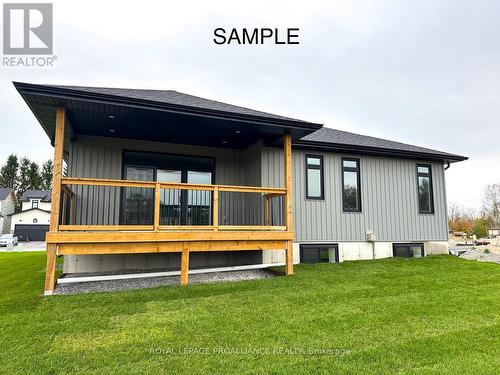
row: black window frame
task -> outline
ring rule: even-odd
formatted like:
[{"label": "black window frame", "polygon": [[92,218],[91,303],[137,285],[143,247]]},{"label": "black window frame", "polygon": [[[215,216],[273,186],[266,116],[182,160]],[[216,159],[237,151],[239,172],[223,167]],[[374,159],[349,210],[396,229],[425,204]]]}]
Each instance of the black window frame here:
[{"label": "black window frame", "polygon": [[[342,184],[341,188],[343,212],[362,212],[361,186],[361,177],[360,158],[341,157],[341,169],[342,179],[341,177]],[[346,206],[345,197],[345,191],[344,172],[355,172],[357,176],[356,175],[357,183],[357,197],[359,204],[357,209],[353,209]],[[344,167],[344,161],[356,162],[357,167]]]},{"label": "black window frame", "polygon": [[[38,208],[39,206],[39,200],[32,200],[32,209],[34,208]],[[36,206],[35,204],[36,202]]]},{"label": "black window frame", "polygon": [[[417,163],[416,168],[416,172],[417,194],[417,202],[419,214],[428,215],[433,215],[435,212],[434,208],[433,185],[432,168],[431,164],[421,163]],[[419,177],[429,177],[429,185],[430,211],[422,210],[420,203]],[[428,168],[429,173],[419,172],[419,167],[423,167]]]},{"label": "black window frame", "polygon": [[[425,257],[425,248],[424,243],[420,242],[416,242],[414,243],[410,242],[408,243],[394,243],[392,244],[393,250],[393,257],[398,258],[402,258],[409,259],[414,258],[413,256],[409,256],[409,248],[411,247],[415,247],[419,246],[421,249],[421,258]],[[408,249],[407,256],[404,257],[396,256],[396,248],[399,247],[407,247]]]},{"label": "black window frame", "polygon": [[[322,155],[312,154],[305,154],[305,172],[306,194],[306,199],[311,200],[324,200],[324,160]],[[320,196],[310,196],[308,186],[308,169],[320,170],[320,188],[321,192]],[[308,158],[313,158],[321,160],[319,165],[317,165],[308,163]]]}]

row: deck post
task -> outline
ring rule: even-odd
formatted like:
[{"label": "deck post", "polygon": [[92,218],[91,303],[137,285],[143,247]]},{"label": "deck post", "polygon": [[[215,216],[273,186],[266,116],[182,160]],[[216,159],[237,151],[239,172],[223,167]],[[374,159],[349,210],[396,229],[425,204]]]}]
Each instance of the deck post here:
[{"label": "deck post", "polygon": [[46,255],[47,253],[46,271],[45,286],[44,295],[51,295],[53,292],[55,284],[55,272],[57,257],[56,248],[56,244],[48,244],[47,246]]},{"label": "deck post", "polygon": [[[54,142],[54,157],[53,170],[52,193],[51,204],[50,227],[50,232],[57,232],[59,227],[61,195],[61,181],[63,170],[64,131],[65,131],[65,107],[57,107],[56,112],[56,118]],[[47,259],[45,285],[45,289],[44,294],[48,295],[53,293],[55,283],[55,273],[57,254],[57,244],[49,244],[47,247]]]},{"label": "deck post", "polygon": [[268,226],[270,225],[270,199],[268,195],[265,195],[264,208],[265,206],[265,225]]},{"label": "deck post", "polygon": [[212,216],[213,216],[212,220],[212,224],[215,232],[219,230],[219,188],[215,186],[213,193],[213,212]]},{"label": "deck post", "polygon": [[181,285],[183,286],[187,285],[188,281],[189,258],[189,245],[187,242],[183,242],[182,245],[181,267]]},{"label": "deck post", "polygon": [[[287,133],[284,137],[284,179],[286,191],[285,200],[285,224],[288,232],[293,232],[293,213],[292,208],[293,204],[292,187],[292,143],[291,134]],[[286,275],[293,275],[293,242],[291,241],[287,241],[286,256]]]},{"label": "deck post", "polygon": [[160,201],[161,185],[158,183],[155,184],[154,206],[154,231],[159,231],[160,221]]},{"label": "deck post", "polygon": [[74,221],[73,216],[74,218],[74,196],[73,192],[70,196],[70,206],[69,221],[70,225],[73,225]]}]

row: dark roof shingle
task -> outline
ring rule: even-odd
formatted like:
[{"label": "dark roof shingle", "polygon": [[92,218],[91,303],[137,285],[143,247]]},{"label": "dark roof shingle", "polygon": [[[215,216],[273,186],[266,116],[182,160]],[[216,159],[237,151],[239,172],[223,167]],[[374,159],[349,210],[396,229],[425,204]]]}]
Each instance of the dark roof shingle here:
[{"label": "dark roof shingle", "polygon": [[152,101],[160,103],[177,105],[196,108],[247,115],[263,117],[274,119],[304,122],[304,121],[292,118],[255,110],[218,101],[208,99],[183,93],[173,90],[128,89],[124,88],[114,88],[94,87],[76,86],[54,85],[43,85],[43,86],[96,94],[109,95],[142,100]]},{"label": "dark roof shingle", "polygon": [[21,200],[24,201],[29,201],[29,199],[39,199],[44,202],[51,202],[51,191],[49,190],[26,190],[22,195]]},{"label": "dark roof shingle", "polygon": [[292,121],[302,127],[307,128],[306,134],[315,129],[317,130],[299,139],[294,138],[294,144],[306,147],[320,147],[334,150],[340,148],[374,154],[407,157],[428,157],[436,160],[453,161],[467,160],[467,157],[403,143],[324,127],[320,124],[315,124],[291,118],[268,113],[182,93],[172,90],[157,90],[135,89],[55,85],[37,85],[18,83],[14,83],[19,91],[21,86],[29,86],[54,91],[60,90],[73,95],[89,96],[93,95],[133,100],[140,100],[162,104],[166,106],[191,110],[195,109],[229,113],[230,115],[249,116],[268,119],[267,122]]},{"label": "dark roof shingle", "polygon": [[5,200],[12,191],[14,189],[8,188],[0,187],[0,201],[1,201]]},{"label": "dark roof shingle", "polygon": [[423,156],[427,155],[440,156],[444,159],[459,160],[464,160],[468,158],[458,155],[431,149],[413,145],[384,139],[324,127],[300,139],[299,142],[304,141],[307,143],[327,144],[345,146],[352,146],[361,148],[372,149],[389,150],[405,152],[419,154]]}]

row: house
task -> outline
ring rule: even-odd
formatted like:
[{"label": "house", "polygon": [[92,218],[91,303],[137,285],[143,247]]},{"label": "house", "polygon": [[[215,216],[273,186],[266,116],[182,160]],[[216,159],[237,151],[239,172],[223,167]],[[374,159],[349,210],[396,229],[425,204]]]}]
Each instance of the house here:
[{"label": "house", "polygon": [[494,237],[500,236],[500,227],[493,227],[489,229],[488,230],[488,237],[491,238],[496,238]]},{"label": "house", "polygon": [[0,234],[4,234],[9,233],[11,220],[10,216],[15,210],[16,201],[16,197],[13,189],[9,188],[0,188]]},{"label": "house", "polygon": [[49,229],[50,221],[51,202],[52,194],[50,190],[27,190],[21,195],[22,211],[11,215],[11,221],[10,228],[11,232],[18,236],[22,236],[32,241],[45,241],[45,236]]},{"label": "house", "polygon": [[460,238],[465,239],[467,239],[468,235],[468,234],[464,232],[458,231],[449,230],[449,233],[450,237]]},{"label": "house", "polygon": [[[187,284],[189,269],[240,265],[285,264],[287,275],[292,274],[294,262],[337,262],[398,256],[411,257],[447,253],[448,231],[444,172],[452,163],[468,159],[463,156],[327,128],[322,125],[227,104],[172,91],[122,89],[16,83],[15,86],[54,145],[54,169],[50,229],[47,235],[47,262],[45,292],[49,295],[55,286],[55,255],[64,255],[64,273],[107,272],[181,269],[181,285]],[[67,176],[62,176],[63,161],[67,167]]]}]

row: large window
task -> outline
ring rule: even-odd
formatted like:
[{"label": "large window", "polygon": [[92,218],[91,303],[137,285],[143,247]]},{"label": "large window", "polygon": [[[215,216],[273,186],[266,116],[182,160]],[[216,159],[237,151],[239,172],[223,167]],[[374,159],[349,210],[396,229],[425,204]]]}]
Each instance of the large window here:
[{"label": "large window", "polygon": [[324,191],[323,168],[323,157],[320,155],[306,155],[306,199],[324,199]]},{"label": "large window", "polygon": [[343,209],[346,212],[361,212],[360,170],[359,165],[359,159],[342,158],[342,173],[343,193],[342,191]]},{"label": "large window", "polygon": [[419,213],[422,214],[434,214],[433,196],[432,175],[431,166],[426,164],[417,164],[417,178]]}]

